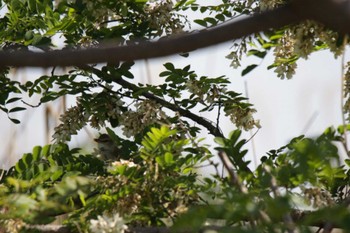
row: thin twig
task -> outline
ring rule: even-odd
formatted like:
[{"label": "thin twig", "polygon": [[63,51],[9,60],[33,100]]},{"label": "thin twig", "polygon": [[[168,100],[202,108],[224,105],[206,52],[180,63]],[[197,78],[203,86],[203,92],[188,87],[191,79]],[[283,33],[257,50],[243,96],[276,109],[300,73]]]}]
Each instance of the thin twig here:
[{"label": "thin twig", "polygon": [[42,103],[42,102],[37,103],[39,104],[33,105],[28,103],[23,100],[21,100],[22,103],[30,107],[35,108],[39,107]]}]

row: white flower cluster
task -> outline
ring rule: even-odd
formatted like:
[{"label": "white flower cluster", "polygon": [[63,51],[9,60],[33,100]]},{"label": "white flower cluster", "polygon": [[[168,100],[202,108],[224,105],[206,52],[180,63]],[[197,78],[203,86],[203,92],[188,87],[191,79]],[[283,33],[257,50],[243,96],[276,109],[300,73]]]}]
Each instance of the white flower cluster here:
[{"label": "white flower cluster", "polygon": [[[91,111],[90,126],[97,129],[99,129],[105,126],[105,122],[110,119],[118,119],[122,116],[122,112],[120,109],[121,106],[125,103],[121,100],[120,100],[118,96],[113,96],[113,98],[108,99],[108,101],[103,102],[99,102],[99,103],[93,106],[91,106],[91,108],[90,113]],[[105,112],[101,113],[101,109],[105,109]]]},{"label": "white flower cluster", "polygon": [[[339,56],[343,52],[344,48],[341,41],[342,39],[339,34],[318,23],[309,20],[291,27],[285,31],[283,36],[279,40],[274,52],[275,56],[275,60],[274,64],[276,67],[275,71],[281,79],[285,78],[290,79],[294,75],[296,67],[296,60],[300,57],[306,59],[314,51],[326,46],[334,53],[335,57]],[[288,2],[288,0],[259,0],[259,7],[261,11],[272,9],[284,4]],[[239,63],[235,54],[230,54],[228,57],[234,60],[231,65],[235,68]]]},{"label": "white flower cluster", "polygon": [[188,80],[186,83],[186,87],[189,92],[194,94],[198,96],[200,98],[198,99],[204,100],[204,94],[206,94],[202,87],[201,86],[199,81],[195,80]]},{"label": "white flower cluster", "polygon": [[242,128],[245,130],[250,130],[254,128],[254,127],[261,128],[259,120],[254,120],[253,115],[256,111],[256,110],[248,108],[243,108],[239,106],[235,107],[226,108],[224,109],[226,116],[230,117],[231,122],[233,122],[238,128]]},{"label": "white flower cluster", "polygon": [[230,66],[234,68],[235,69],[241,66],[240,62],[241,56],[240,57],[237,51],[233,51],[225,57],[230,60],[231,60]]},{"label": "white flower cluster", "polygon": [[315,22],[311,21],[306,21],[286,30],[283,36],[279,40],[279,45],[275,49],[275,63],[277,67],[275,71],[278,75],[278,77],[285,78],[291,78],[295,72],[296,66],[296,59],[300,57],[306,59],[314,51],[320,49],[326,45],[334,53],[335,57],[339,56],[343,52],[344,48],[344,44],[340,42],[342,39],[342,37],[336,33]]},{"label": "white flower cluster", "polygon": [[313,51],[314,47],[315,40],[320,30],[319,31],[320,28],[316,25],[310,21],[308,21],[304,23],[297,26],[296,27],[293,33],[295,43],[294,46],[294,53],[298,55],[303,58],[307,59],[309,54]]},{"label": "white flower cluster", "polygon": [[138,166],[132,161],[126,160],[121,159],[120,161],[116,161],[112,163],[112,166],[122,166],[126,165],[128,167],[134,167]]},{"label": "white flower cluster", "polygon": [[304,194],[305,199],[308,203],[306,204],[311,204],[314,208],[327,207],[334,205],[335,203],[331,195],[327,190],[323,190],[317,187],[310,188],[306,188],[302,187],[302,190]]},{"label": "white flower cluster", "polygon": [[172,0],[150,0],[145,4],[144,11],[148,15],[150,23],[150,28],[158,30],[159,35],[161,35],[164,29],[167,34],[175,34],[183,31],[183,27],[184,27],[180,20],[178,15],[177,15],[172,12],[174,4]]},{"label": "white flower cluster", "polygon": [[[84,10],[88,11],[88,15],[89,13],[93,17],[96,22],[94,22],[94,27],[98,28],[102,25],[107,25],[106,23],[102,24],[102,23],[107,21],[108,20],[116,20],[121,18],[121,16],[117,14],[108,6],[109,2],[105,0],[81,0],[84,5]],[[119,5],[120,4],[122,3],[126,4],[126,0],[118,0]],[[68,3],[73,4],[71,3],[76,3],[76,0],[68,0]]]},{"label": "white flower cluster", "polygon": [[124,102],[120,100],[118,96],[110,96],[107,101],[101,101],[101,97],[98,97],[99,93],[94,93],[89,100],[92,104],[88,105],[82,103],[88,100],[84,100],[80,97],[77,98],[77,105],[68,109],[60,118],[61,124],[55,127],[55,132],[53,137],[57,142],[61,142],[70,141],[72,135],[74,135],[88,123],[90,123],[90,126],[94,128],[99,129],[104,126],[106,121],[110,119],[117,119],[121,117],[122,113],[119,106],[123,106]]},{"label": "white flower cluster", "polygon": [[291,33],[288,29],[284,34],[279,40],[279,45],[275,47],[274,53],[275,57],[275,61],[274,62],[277,66],[277,67],[274,71],[276,72],[278,77],[282,79],[286,78],[289,79],[295,74],[295,70],[297,66],[296,62],[288,62],[288,60],[292,59],[295,55],[294,50],[295,40],[291,37]]},{"label": "white flower cluster", "polygon": [[124,112],[120,119],[120,121],[123,126],[123,131],[124,135],[128,137],[133,136],[140,132],[149,125],[153,124],[162,120],[166,118],[165,113],[161,110],[161,106],[153,101],[149,100],[145,100],[135,104],[136,111],[130,111]]},{"label": "white flower cluster", "polygon": [[212,104],[219,100],[221,94],[226,92],[227,90],[226,88],[218,85],[210,85],[210,87],[208,87],[204,86],[209,84],[204,84],[197,80],[188,80],[186,83],[186,87],[189,92],[197,96],[200,100],[200,101]]},{"label": "white flower cluster", "polygon": [[247,50],[247,45],[250,39],[247,37],[248,40],[242,39],[241,41],[233,43],[232,52],[225,57],[230,60],[231,60],[231,62],[230,66],[234,68],[235,69],[241,66],[240,60],[241,60],[243,54],[246,54]]},{"label": "white flower cluster", "polygon": [[111,215],[109,215],[105,213],[101,216],[97,216],[97,219],[90,220],[90,229],[92,233],[124,233],[128,228],[123,218],[118,215],[120,214],[116,213]]},{"label": "white flower cluster", "polygon": [[238,128],[242,128],[245,130],[249,130],[255,127],[261,128],[259,121],[254,119],[253,114],[257,111],[253,109],[248,107],[245,108],[237,104],[231,103],[235,101],[230,98],[226,102],[219,101],[221,97],[226,95],[227,90],[224,86],[216,85],[210,85],[210,87],[206,87],[207,84],[204,84],[197,80],[188,80],[186,83],[187,90],[191,93],[195,94],[204,105],[211,105],[219,102],[224,105],[224,111],[227,117],[228,115],[230,119]]},{"label": "white flower cluster", "polygon": [[89,114],[88,114],[84,111],[82,106],[78,104],[79,105],[69,108],[62,116],[61,114],[60,120],[62,123],[56,127],[55,128],[55,132],[53,136],[54,139],[58,142],[63,142],[68,141],[71,139],[71,135],[77,134],[78,131],[85,126],[90,116]]}]

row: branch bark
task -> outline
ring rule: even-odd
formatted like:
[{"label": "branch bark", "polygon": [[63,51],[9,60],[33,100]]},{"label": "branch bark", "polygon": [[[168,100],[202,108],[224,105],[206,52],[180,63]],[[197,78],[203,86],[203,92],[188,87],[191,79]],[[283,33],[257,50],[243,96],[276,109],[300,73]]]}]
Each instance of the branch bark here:
[{"label": "branch bark", "polygon": [[301,14],[297,14],[295,8],[290,5],[287,5],[276,9],[251,16],[241,17],[204,30],[178,35],[152,42],[143,41],[123,46],[118,46],[111,44],[105,44],[95,48],[72,50],[67,49],[43,52],[21,51],[12,52],[4,51],[0,51],[0,68],[8,66],[18,67],[27,66],[39,67],[62,66],[80,66],[86,64],[109,62],[107,63],[114,64],[120,61],[130,61],[140,59],[159,57],[178,53],[189,52],[201,48],[206,47],[227,41],[240,38],[258,32],[273,28],[278,28],[290,24],[299,22],[306,18]]},{"label": "branch bark", "polygon": [[122,61],[128,61],[140,59],[159,57],[179,53],[188,52],[227,41],[240,38],[254,33],[274,28],[278,28],[308,19],[315,20],[343,34],[350,34],[350,28],[347,26],[350,22],[350,0],[294,0],[291,3],[273,10],[264,12],[250,16],[241,17],[235,20],[230,20],[217,26],[195,32],[182,34],[153,42],[141,41],[125,46],[117,46],[114,44],[103,44],[95,48],[72,50],[67,49],[42,52],[22,51],[11,52],[5,51],[0,51],[0,68],[8,66],[18,67],[27,66],[39,67],[62,66],[77,66],[85,64],[100,63],[107,62],[113,64]]}]

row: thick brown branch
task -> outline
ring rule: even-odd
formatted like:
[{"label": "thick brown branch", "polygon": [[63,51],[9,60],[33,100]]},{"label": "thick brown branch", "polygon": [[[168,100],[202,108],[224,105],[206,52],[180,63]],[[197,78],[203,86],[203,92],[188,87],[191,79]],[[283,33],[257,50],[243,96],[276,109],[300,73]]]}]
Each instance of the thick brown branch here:
[{"label": "thick brown branch", "polygon": [[179,53],[192,51],[196,49],[205,47],[249,35],[253,33],[266,30],[272,28],[277,28],[304,20],[303,14],[296,14],[295,9],[289,5],[271,11],[265,12],[251,16],[242,17],[213,27],[196,32],[188,33],[159,40],[155,42],[146,42],[146,41],[124,46],[117,46],[112,44],[100,46],[101,47],[81,50],[63,50],[43,52],[18,51],[14,52],[8,52],[4,51],[0,52],[0,67],[9,66],[13,66],[17,67],[24,66],[35,66],[39,67],[60,66],[79,66],[85,64],[108,62],[112,64],[121,61],[128,61],[140,59],[159,57]]},{"label": "thick brown branch", "polygon": [[24,66],[35,66],[39,67],[60,66],[77,66],[85,64],[108,62],[112,64],[121,61],[126,61],[164,56],[179,53],[186,52],[246,36],[258,32],[273,28],[278,28],[308,19],[316,20],[341,33],[350,33],[350,29],[348,25],[350,21],[350,2],[347,0],[295,0],[287,5],[276,9],[251,16],[241,17],[235,20],[231,20],[220,25],[196,32],[188,33],[153,42],[147,42],[145,41],[124,46],[117,46],[114,44],[105,45],[95,48],[76,50],[61,50],[42,52],[20,51],[12,52],[4,51],[0,52],[0,67],[9,66],[19,67]]},{"label": "thick brown branch", "polygon": [[350,23],[350,0],[294,0],[292,6],[295,10],[295,13],[299,15],[299,17],[310,19],[317,21],[334,30],[340,33],[346,34],[350,33],[349,23]]}]

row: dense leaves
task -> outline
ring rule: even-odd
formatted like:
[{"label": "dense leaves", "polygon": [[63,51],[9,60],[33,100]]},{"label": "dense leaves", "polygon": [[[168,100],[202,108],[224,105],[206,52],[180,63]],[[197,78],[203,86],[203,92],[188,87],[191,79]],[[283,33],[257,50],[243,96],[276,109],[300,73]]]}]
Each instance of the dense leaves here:
[{"label": "dense leaves", "polygon": [[[255,109],[242,94],[231,89],[232,80],[224,76],[210,77],[198,73],[193,64],[182,67],[167,61],[159,75],[160,85],[136,83],[138,73],[134,72],[136,62],[130,61],[116,64],[94,64],[70,67],[63,71],[53,67],[49,75],[40,75],[24,82],[12,79],[10,67],[0,71],[0,109],[13,123],[21,123],[12,115],[29,107],[22,99],[39,96],[39,102],[31,107],[48,104],[63,97],[75,97],[77,102],[62,113],[59,125],[55,128],[53,145],[36,146],[8,170],[0,170],[0,232],[26,232],[40,229],[37,224],[50,224],[59,216],[64,215],[64,229],[74,232],[124,232],[127,227],[172,226],[174,230],[196,232],[207,229],[218,232],[312,232],[310,226],[322,227],[329,232],[333,226],[349,231],[349,159],[344,160],[341,155],[349,153],[346,138],[350,125],[343,125],[335,129],[331,127],[316,138],[297,137],[281,148],[268,151],[255,171],[250,165],[247,139],[242,138],[242,131],[261,127],[254,117]],[[45,51],[57,49],[75,48],[88,49],[105,42],[112,42],[119,45],[136,43],[140,40],[159,40],[180,33],[195,24],[204,27],[211,27],[237,16],[250,14],[279,6],[288,1],[235,1],[223,0],[216,3],[198,3],[194,0],[170,1],[122,0],[118,1],[62,0],[53,1],[15,0],[0,2],[5,8],[0,20],[0,48],[14,53],[23,50]],[[279,78],[292,78],[299,59],[308,57],[312,52],[328,48],[338,57],[347,42],[347,38],[312,21],[260,33],[235,41],[227,56],[233,68],[238,68],[245,55],[263,60],[272,50],[276,60],[266,68],[275,70]],[[93,153],[69,147],[67,143],[82,129],[88,126],[108,134],[111,141],[109,145],[118,147],[113,151],[115,160],[102,161],[100,146]],[[226,136],[221,131],[223,117],[227,117],[235,130]],[[242,76],[253,73],[258,63],[247,65],[241,72]],[[344,80],[345,98],[349,97],[349,69]],[[187,18],[188,12],[196,12],[199,17],[190,22]],[[215,123],[201,116],[202,112],[211,112]],[[191,63],[191,52],[179,58]],[[198,136],[210,133],[206,139],[207,145]],[[350,105],[348,100],[344,106],[347,113]]]}]

